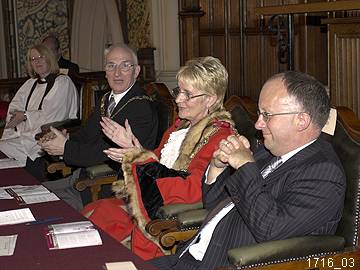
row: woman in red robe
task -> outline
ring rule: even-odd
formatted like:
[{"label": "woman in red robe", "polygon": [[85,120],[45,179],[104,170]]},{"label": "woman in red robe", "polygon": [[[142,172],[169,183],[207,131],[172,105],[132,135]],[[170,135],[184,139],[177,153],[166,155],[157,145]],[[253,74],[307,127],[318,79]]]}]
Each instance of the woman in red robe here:
[{"label": "woman in red robe", "polygon": [[235,133],[230,114],[224,110],[223,103],[228,81],[228,75],[226,69],[216,57],[203,57],[188,61],[179,71],[177,77],[179,87],[173,89],[171,93],[177,103],[179,119],[165,132],[158,148],[152,152],[143,149],[132,133],[129,122],[124,128],[108,118],[104,118],[102,123],[104,134],[123,148],[117,149],[111,148],[104,151],[109,157],[122,163],[124,179],[114,183],[113,188],[117,198],[100,200],[87,205],[82,212],[85,216],[112,236],[126,245],[131,246],[131,250],[144,259],[149,259],[166,254],[157,241],[157,240],[145,231],[146,224],[156,217],[156,213],[160,206],[177,203],[195,203],[201,201],[202,191],[201,193],[202,178],[210,160],[220,141]]}]

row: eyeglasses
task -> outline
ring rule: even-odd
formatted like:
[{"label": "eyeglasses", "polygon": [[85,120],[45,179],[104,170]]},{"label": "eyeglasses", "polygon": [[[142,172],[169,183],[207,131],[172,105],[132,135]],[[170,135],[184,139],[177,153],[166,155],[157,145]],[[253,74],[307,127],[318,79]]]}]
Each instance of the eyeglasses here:
[{"label": "eyeglasses", "polygon": [[45,60],[46,57],[43,55],[38,55],[40,56],[32,57],[29,59],[33,62],[42,61],[40,60]]},{"label": "eyeglasses", "polygon": [[263,121],[267,123],[271,118],[271,117],[279,115],[288,115],[295,114],[306,113],[304,112],[286,112],[276,113],[260,112],[258,109],[257,112],[258,117],[260,117],[260,114],[263,118]]},{"label": "eyeglasses", "polygon": [[189,101],[191,99],[207,95],[208,94],[191,95],[191,93],[187,91],[181,91],[179,86],[174,88],[169,90],[170,93],[173,98],[175,99],[180,95],[182,94],[185,100],[185,101]]},{"label": "eyeglasses", "polygon": [[135,65],[130,62],[125,61],[118,64],[110,62],[105,64],[105,70],[108,71],[113,71],[117,69],[118,68],[120,68],[121,71],[126,72],[127,72],[133,69]]}]

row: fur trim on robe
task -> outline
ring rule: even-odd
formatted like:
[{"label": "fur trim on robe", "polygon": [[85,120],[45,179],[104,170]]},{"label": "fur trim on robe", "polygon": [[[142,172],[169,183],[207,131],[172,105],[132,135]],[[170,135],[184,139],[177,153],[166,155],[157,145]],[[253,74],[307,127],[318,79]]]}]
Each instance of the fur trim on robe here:
[{"label": "fur trim on robe", "polygon": [[[133,149],[126,153],[123,159],[122,166],[124,180],[119,180],[114,182],[112,188],[118,198],[124,199],[126,203],[126,210],[132,217],[134,222],[147,238],[158,245],[165,254],[169,254],[169,251],[162,249],[158,242],[158,238],[152,236],[145,231],[145,227],[150,220],[147,213],[143,213],[141,205],[142,203],[140,193],[139,184],[135,182],[135,178],[132,172],[133,166],[132,168],[133,163],[143,163],[147,160],[152,159],[158,160],[158,158],[152,151],[140,149]],[[190,128],[181,145],[178,157],[174,164],[173,169],[186,171],[191,161],[194,157],[208,141],[211,136],[217,132],[222,124],[227,124],[231,127],[235,127],[229,112],[222,110],[224,111],[217,111],[206,117]],[[182,120],[177,130],[188,127],[190,122]]]}]

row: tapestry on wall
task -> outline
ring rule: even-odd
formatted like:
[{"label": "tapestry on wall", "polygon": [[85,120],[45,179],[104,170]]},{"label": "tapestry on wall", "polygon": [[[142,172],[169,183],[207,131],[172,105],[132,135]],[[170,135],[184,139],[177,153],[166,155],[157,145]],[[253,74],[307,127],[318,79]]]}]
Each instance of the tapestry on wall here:
[{"label": "tapestry on wall", "polygon": [[143,48],[152,47],[150,39],[150,16],[149,5],[148,0],[128,0],[127,3],[128,25],[128,34],[129,42],[133,47],[138,48]]},{"label": "tapestry on wall", "polygon": [[20,76],[26,76],[26,55],[27,51],[31,46],[40,42],[47,34],[55,34],[59,39],[63,54],[65,57],[69,57],[69,44],[68,21],[68,17],[67,0],[15,0],[16,24],[16,29],[18,53],[17,57],[19,60]]}]

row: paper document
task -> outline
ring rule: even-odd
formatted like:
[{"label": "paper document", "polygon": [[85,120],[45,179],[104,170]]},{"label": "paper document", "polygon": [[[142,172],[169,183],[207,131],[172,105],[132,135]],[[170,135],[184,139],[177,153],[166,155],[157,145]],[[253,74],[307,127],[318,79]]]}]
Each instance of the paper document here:
[{"label": "paper document", "polygon": [[105,265],[107,270],[137,270],[137,269],[134,264],[130,261],[126,261],[124,262],[114,262],[106,263]]},{"label": "paper document", "polygon": [[2,187],[0,189],[0,199],[9,199],[13,198],[21,204],[30,204],[46,202],[60,200],[55,194],[51,192],[42,185],[36,185],[26,186],[18,185],[14,186]]},{"label": "paper document", "polygon": [[49,231],[46,235],[48,246],[50,250],[55,249],[63,249],[89,246],[102,245],[102,241],[98,231],[93,225],[90,221],[85,221],[81,222],[76,222],[60,224],[48,225]]},{"label": "paper document", "polygon": [[4,169],[13,168],[23,167],[25,166],[24,162],[19,161],[13,158],[2,158],[4,159],[0,159],[0,169]]},{"label": "paper document", "polygon": [[5,211],[1,211],[0,214],[0,225],[3,225],[18,224],[33,221],[35,221],[35,219],[31,212],[29,208],[24,208],[22,209],[18,209]]},{"label": "paper document", "polygon": [[17,237],[17,235],[12,235],[8,236],[0,236],[0,256],[9,256],[13,255],[15,248]]},{"label": "paper document", "polygon": [[9,194],[15,197],[16,196],[34,195],[45,194],[49,194],[50,192],[47,188],[42,185],[31,185],[29,186],[16,186],[10,187],[5,189]]},{"label": "paper document", "polygon": [[13,188],[21,187],[21,185],[14,185],[16,186],[12,186],[0,187],[0,199],[11,199],[14,197],[10,195],[6,190],[6,189]]},{"label": "paper document", "polygon": [[25,195],[17,197],[14,198],[21,204],[31,204],[47,202],[51,201],[55,201],[60,200],[54,193],[48,193],[44,194],[30,195]]}]

